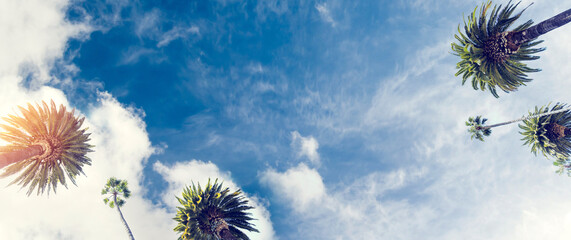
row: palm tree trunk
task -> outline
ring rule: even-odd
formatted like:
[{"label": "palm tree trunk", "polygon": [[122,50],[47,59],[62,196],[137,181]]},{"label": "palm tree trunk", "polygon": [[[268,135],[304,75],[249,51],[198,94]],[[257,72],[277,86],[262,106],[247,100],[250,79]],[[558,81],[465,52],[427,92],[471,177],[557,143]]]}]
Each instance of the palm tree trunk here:
[{"label": "palm tree trunk", "polygon": [[122,221],[125,226],[126,229],[128,233],[131,240],[135,240],[134,239],[133,235],[121,211],[119,206],[117,204],[117,199],[115,193],[114,196],[114,200],[115,206],[116,206]]},{"label": "palm tree trunk", "polygon": [[549,123],[551,124],[547,124],[547,136],[550,140],[554,141],[570,135],[571,135],[571,128],[568,128],[557,123]]},{"label": "palm tree trunk", "polygon": [[216,225],[215,231],[217,236],[224,240],[238,240],[230,231],[228,225],[224,219],[217,217],[215,221],[214,221],[217,226]]},{"label": "palm tree trunk", "polygon": [[570,108],[561,109],[554,111],[552,111],[545,113],[535,115],[531,115],[526,117],[524,117],[510,121],[505,122],[482,127],[480,128],[481,130],[488,129],[500,126],[507,125],[513,123],[530,119],[537,117],[540,117],[549,115],[561,112],[563,112],[571,110],[571,106]]},{"label": "palm tree trunk", "polygon": [[39,145],[33,145],[24,149],[18,150],[13,150],[8,152],[4,152],[0,153],[0,169],[13,163],[21,161],[29,158],[35,156],[40,155],[44,152],[43,148]]},{"label": "palm tree trunk", "polygon": [[231,234],[230,230],[227,228],[221,230],[220,235],[223,240],[238,240],[235,236]]},{"label": "palm tree trunk", "polygon": [[519,46],[523,43],[530,41],[552,30],[562,26],[570,22],[571,22],[571,9],[569,9],[553,17],[548,19],[525,30],[512,33],[511,40],[515,45]]}]

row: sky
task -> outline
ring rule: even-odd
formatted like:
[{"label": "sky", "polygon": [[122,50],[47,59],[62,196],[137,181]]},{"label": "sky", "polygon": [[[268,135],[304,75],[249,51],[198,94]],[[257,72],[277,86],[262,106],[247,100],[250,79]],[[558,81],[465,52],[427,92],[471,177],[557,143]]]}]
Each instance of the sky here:
[{"label": "sky", "polygon": [[[544,156],[534,156],[521,140],[517,124],[496,128],[486,142],[471,141],[464,123],[469,116],[484,115],[491,124],[519,118],[537,106],[558,102],[571,104],[568,59],[570,55],[571,26],[564,26],[541,37],[547,49],[528,65],[543,71],[529,75],[534,80],[512,94],[500,93],[499,99],[461,84],[461,79],[454,76],[457,57],[451,54],[450,44],[462,18],[483,2],[468,0],[326,1],[260,1],[222,0],[212,1],[38,0],[2,0],[0,8],[0,117],[18,113],[18,106],[52,99],[83,116],[95,151],[87,155],[93,160],[73,187],[59,188],[57,194],[28,197],[16,184],[0,189],[0,239],[127,239],[127,234],[116,211],[104,205],[101,190],[109,176],[127,180],[133,194],[121,209],[136,239],[175,239],[176,198],[185,186],[217,178],[232,190],[241,189],[253,207],[254,224],[260,233],[247,233],[253,239],[566,239],[571,232],[571,178],[553,173],[557,169]],[[536,0],[521,17],[539,22],[571,7],[571,0],[551,1]],[[10,178],[3,178],[0,185],[8,185]],[[520,9],[532,2],[522,0]]]}]

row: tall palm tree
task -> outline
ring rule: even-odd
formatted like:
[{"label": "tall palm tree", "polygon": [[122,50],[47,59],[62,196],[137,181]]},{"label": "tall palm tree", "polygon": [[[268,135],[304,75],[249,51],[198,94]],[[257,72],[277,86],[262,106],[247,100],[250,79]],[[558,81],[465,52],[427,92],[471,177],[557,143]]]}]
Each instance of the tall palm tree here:
[{"label": "tall palm tree", "polygon": [[466,123],[473,138],[483,141],[483,136],[489,136],[492,128],[522,121],[524,122],[518,126],[524,131],[520,132],[523,136],[524,145],[531,145],[531,152],[537,155],[538,151],[542,152],[545,157],[554,157],[557,166],[561,166],[566,165],[571,154],[571,107],[558,103],[549,110],[549,105],[540,107],[535,107],[534,111],[529,113],[529,116],[514,120],[492,125],[484,126],[486,119],[480,116],[474,117],[470,117]]},{"label": "tall palm tree", "polygon": [[497,99],[499,96],[496,91],[496,86],[507,93],[512,91],[532,80],[527,77],[527,73],[536,72],[540,70],[527,67],[522,61],[534,60],[540,57],[533,54],[543,51],[545,48],[532,48],[543,41],[533,41],[538,37],[571,21],[571,9],[565,11],[534,26],[532,19],[511,30],[508,30],[514,22],[519,19],[527,7],[513,16],[515,9],[520,3],[514,4],[510,0],[505,7],[495,5],[488,16],[488,11],[492,4],[491,0],[482,4],[478,15],[476,14],[478,7],[474,10],[464,23],[464,34],[458,25],[458,32],[455,36],[459,43],[452,43],[453,54],[458,56],[462,59],[457,65],[458,72],[454,75],[462,75],[462,85],[472,76],[472,85],[475,90],[481,89],[482,91],[489,90]]},{"label": "tall palm tree", "polygon": [[94,147],[88,144],[90,134],[86,132],[87,128],[80,129],[85,118],[74,117],[74,110],[68,112],[62,104],[58,109],[52,99],[50,106],[43,101],[41,107],[38,103],[35,107],[28,103],[28,109],[18,106],[23,116],[11,115],[1,118],[9,124],[0,124],[0,128],[6,130],[0,133],[0,139],[9,142],[8,146],[0,147],[0,169],[6,167],[0,177],[6,177],[20,172],[22,173],[9,184],[19,183],[23,188],[29,185],[27,195],[29,196],[37,186],[37,196],[47,189],[48,195],[52,188],[55,194],[58,182],[67,188],[66,177],[76,186],[75,177],[81,173],[85,175],[82,170],[84,165],[91,165],[91,161],[86,155]]},{"label": "tall palm tree", "polygon": [[112,209],[116,206],[121,219],[129,235],[130,239],[135,240],[132,233],[120,209],[124,205],[126,201],[120,197],[129,198],[131,193],[127,186],[127,180],[120,180],[113,177],[108,179],[108,180],[105,186],[102,190],[101,195],[109,195],[103,199],[105,204],[110,206]]},{"label": "tall palm tree", "polygon": [[182,234],[178,240],[187,240],[192,239],[199,240],[222,239],[227,240],[238,239],[249,240],[248,236],[242,232],[239,228],[250,231],[259,232],[249,221],[254,219],[246,211],[254,208],[247,205],[248,201],[241,194],[240,190],[230,193],[229,188],[222,189],[222,184],[218,184],[216,180],[212,186],[209,180],[205,188],[201,189],[200,185],[196,186],[192,183],[192,188],[186,187],[182,193],[182,198],[177,198],[182,206],[178,207],[177,215],[174,219],[179,223],[173,230]]}]

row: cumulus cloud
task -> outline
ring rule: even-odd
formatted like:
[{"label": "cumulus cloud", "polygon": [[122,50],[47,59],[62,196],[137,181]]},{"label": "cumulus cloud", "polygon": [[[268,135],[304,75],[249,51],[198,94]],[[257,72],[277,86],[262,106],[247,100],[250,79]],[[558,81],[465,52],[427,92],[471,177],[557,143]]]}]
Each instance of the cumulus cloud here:
[{"label": "cumulus cloud", "polygon": [[322,201],[326,194],[326,190],[322,179],[319,173],[315,169],[311,169],[305,164],[301,163],[296,167],[289,169],[285,172],[281,173],[271,169],[265,171],[261,174],[260,181],[261,182],[269,187],[284,203],[288,203],[296,212],[301,213],[315,206]]},{"label": "cumulus cloud", "polygon": [[436,214],[427,206],[416,207],[405,200],[382,200],[383,196],[389,191],[401,189],[410,185],[425,175],[424,170],[420,169],[407,170],[401,169],[387,174],[373,173],[337,189],[327,190],[319,173],[302,163],[281,173],[271,169],[261,173],[260,182],[270,188],[274,194],[276,201],[284,203],[294,210],[295,215],[289,216],[302,224],[296,226],[297,232],[288,233],[287,238],[298,239],[302,238],[311,239],[413,239],[402,236],[413,236],[405,230],[412,225],[426,225]]},{"label": "cumulus cloud", "polygon": [[[217,178],[219,182],[223,182],[223,186],[229,188],[233,191],[239,189],[238,185],[232,180],[229,172],[223,172],[214,164],[210,162],[205,162],[197,160],[193,160],[186,162],[178,162],[171,166],[167,166],[160,162],[153,163],[153,169],[160,174],[169,184],[168,188],[163,195],[163,200],[168,206],[174,217],[176,211],[176,207],[179,203],[174,196],[180,196],[184,187],[189,186],[193,183],[203,186],[207,183],[209,179],[213,181]],[[267,204],[261,199],[255,196],[250,196],[246,193],[242,193],[248,198],[249,203],[255,208],[249,211],[256,220],[251,221],[259,231],[259,233],[245,231],[248,236],[252,239],[263,240],[268,240],[276,238],[270,218],[270,214],[267,208]]]},{"label": "cumulus cloud", "polygon": [[[68,3],[64,1],[29,1],[24,3],[19,1],[1,1],[0,6],[0,35],[3,36],[0,45],[0,75],[3,83],[10,84],[21,81],[18,76],[22,66],[28,67],[27,71],[33,71],[32,85],[36,88],[51,80],[49,73],[55,60],[61,58],[66,47],[66,41],[70,38],[84,38],[90,31],[90,26],[83,24],[66,22],[63,17],[63,13]],[[6,101],[15,94],[1,94],[5,97],[2,102]]]},{"label": "cumulus cloud", "polygon": [[292,146],[298,157],[307,157],[311,163],[317,166],[320,164],[320,158],[317,149],[319,148],[319,144],[315,138],[311,136],[307,137],[303,137],[299,132],[295,131],[291,133],[292,137]]}]

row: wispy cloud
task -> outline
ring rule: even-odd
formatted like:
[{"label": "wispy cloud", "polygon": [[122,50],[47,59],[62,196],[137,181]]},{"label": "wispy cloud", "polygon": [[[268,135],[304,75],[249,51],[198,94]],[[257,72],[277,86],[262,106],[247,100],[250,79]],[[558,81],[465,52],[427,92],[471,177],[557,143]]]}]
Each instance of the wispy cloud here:
[{"label": "wispy cloud", "polygon": [[[149,57],[151,55],[155,55],[158,53],[156,50],[152,49],[135,46],[133,46],[128,48],[125,52],[123,52],[121,57],[118,63],[118,65],[125,65],[134,64],[138,63],[141,59],[145,57]],[[153,59],[154,62],[158,62],[162,59],[160,58],[157,58]]]},{"label": "wispy cloud", "polygon": [[162,47],[167,46],[170,42],[179,38],[183,38],[190,34],[200,35],[199,27],[195,26],[190,26],[192,27],[181,28],[183,27],[175,27],[172,29],[162,34],[158,43],[157,42],[157,47]]},{"label": "wispy cloud", "polygon": [[140,16],[136,14],[135,25],[135,33],[139,38],[150,37],[154,37],[154,35],[161,31],[160,28],[162,22],[161,15],[161,11],[155,8],[144,13]]},{"label": "wispy cloud", "polygon": [[264,1],[259,1],[257,2],[255,10],[258,16],[257,16],[260,21],[265,21],[268,15],[273,14],[281,15],[285,13],[288,9],[288,1],[282,0],[266,0]]},{"label": "wispy cloud", "polygon": [[319,13],[320,16],[322,20],[330,24],[331,24],[332,27],[335,27],[337,23],[336,22],[333,18],[329,8],[328,7],[326,2],[324,3],[319,3],[315,5],[315,7]]}]

